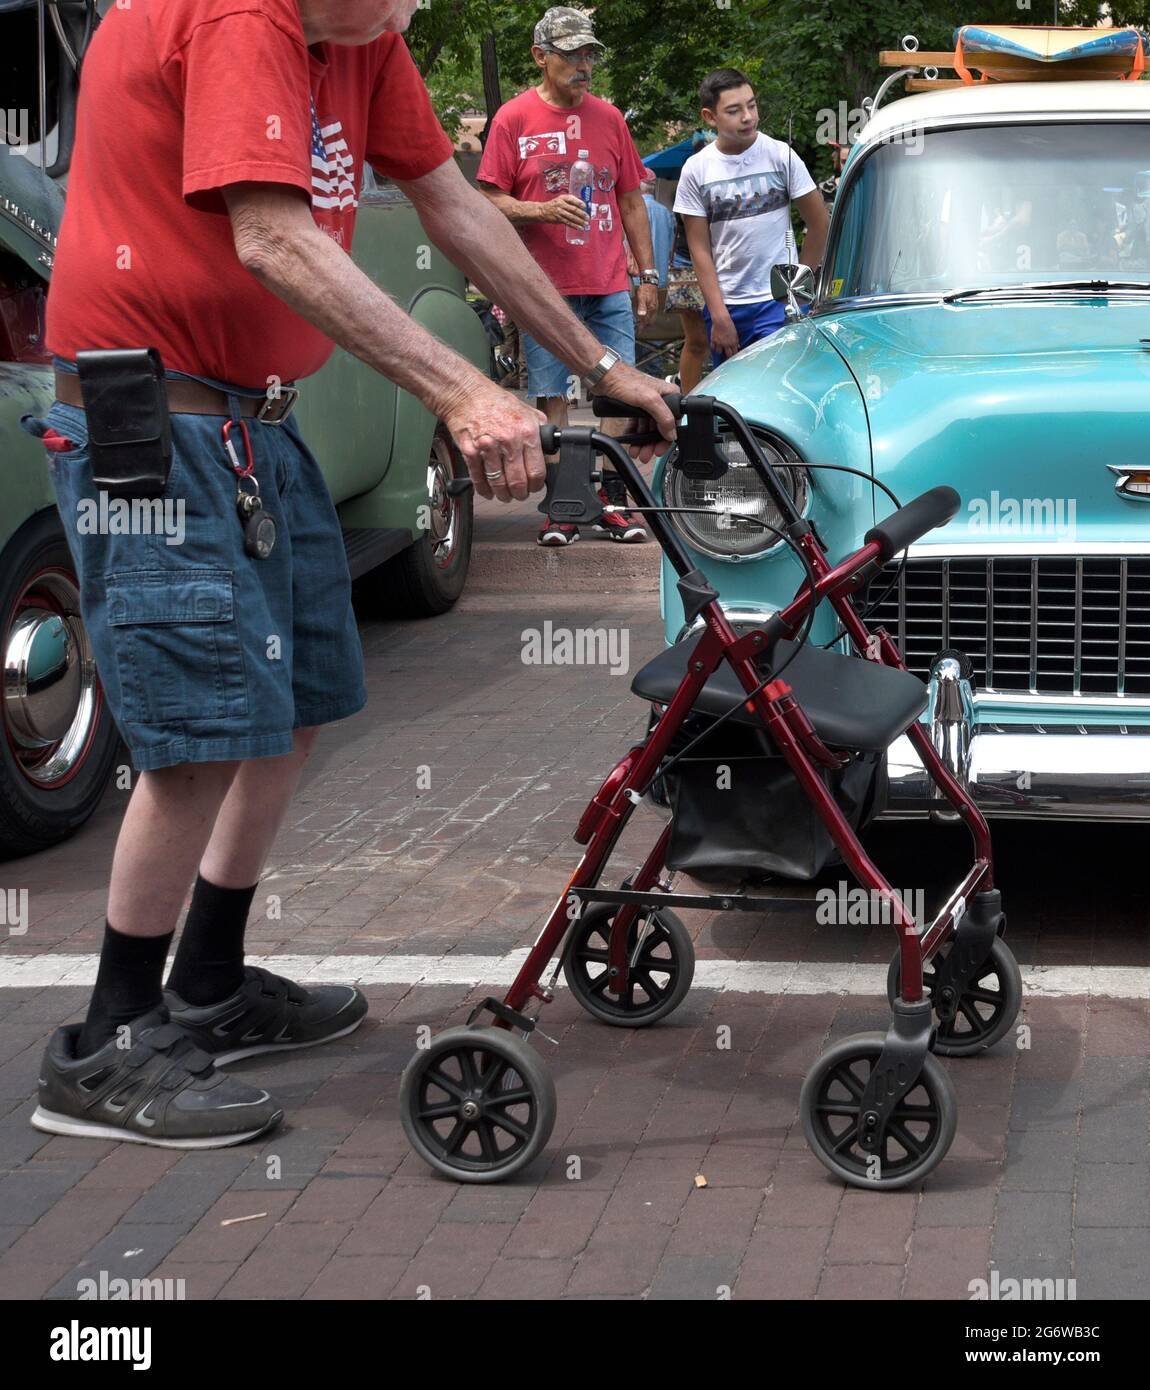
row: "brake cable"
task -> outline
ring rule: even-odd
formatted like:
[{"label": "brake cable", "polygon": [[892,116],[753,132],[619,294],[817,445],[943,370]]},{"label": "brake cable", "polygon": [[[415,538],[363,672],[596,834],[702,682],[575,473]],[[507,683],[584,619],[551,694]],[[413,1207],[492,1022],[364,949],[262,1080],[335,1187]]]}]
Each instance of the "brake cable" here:
[{"label": "brake cable", "polygon": [[[861,470],[847,466],[817,463],[781,462],[771,465],[776,468],[794,468],[817,469],[847,473],[858,477],[883,491],[892,502],[897,511],[902,505],[895,493],[885,483]],[[892,580],[879,596],[867,604],[859,616],[864,622],[886,599],[902,580],[908,556],[904,548]],[[849,635],[846,629],[840,625],[836,634],[828,641],[820,645],[820,649],[827,650]]]},{"label": "brake cable", "polygon": [[[778,668],[771,670],[752,691],[746,693],[668,761],[660,765],[641,791],[633,789],[640,799],[646,795],[654,781],[663,776],[691,751],[696,744],[711,734],[783,673],[799,654],[807,642],[818,605],[812,601],[801,630],[794,640],[794,649]],[[734,513],[727,513],[730,517],[758,526],[782,539],[799,559],[805,571],[809,592],[812,596],[817,588],[817,578],[809,559],[795,540],[784,532],[758,518]],[[652,507],[654,508],[630,507],[626,510],[639,514],[686,514],[716,516],[716,508]]]},{"label": "brake cable", "polygon": [[[669,760],[660,766],[637,795],[640,799],[646,795],[654,781],[664,776],[698,744],[733,716],[769,684],[779,678],[808,642],[818,604],[812,602],[800,632],[794,640],[794,649],[781,666],[773,670],[756,686],[715,719]],[[808,558],[795,540],[784,532],[757,517],[728,511],[723,513],[714,508],[667,507],[639,507],[628,505],[624,509],[635,514],[706,515],[726,514],[733,521],[752,524],[780,538],[800,560],[806,575],[809,593],[813,596],[818,581]],[[773,468],[801,468],[843,472],[860,478],[883,491],[898,511],[901,505],[897,496],[886,484],[861,470],[846,465],[818,464],[795,461],[772,463]],[[906,564],[906,550],[890,585],[862,612],[863,619],[883,602],[901,578]],[[850,634],[840,625],[837,634],[818,648],[824,651]],[[625,437],[616,441],[622,444],[630,442]]]}]

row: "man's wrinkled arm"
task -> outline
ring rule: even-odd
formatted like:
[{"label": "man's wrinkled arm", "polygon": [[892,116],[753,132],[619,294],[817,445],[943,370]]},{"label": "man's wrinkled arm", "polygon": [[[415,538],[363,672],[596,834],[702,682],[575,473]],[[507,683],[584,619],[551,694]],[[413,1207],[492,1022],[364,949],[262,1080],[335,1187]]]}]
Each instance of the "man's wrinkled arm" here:
[{"label": "man's wrinkled arm", "polygon": [[282,184],[231,184],[222,189],[232,223],[234,243],[239,261],[260,283],[341,346],[423,401],[436,415],[445,416],[452,403],[466,387],[486,380],[470,362],[416,323],[356,265],[349,255],[315,224],[307,194]]},{"label": "man's wrinkled arm", "polygon": [[706,218],[683,214],[690,256],[705,302],[713,320],[719,320],[727,313],[712,253],[709,227]]},{"label": "man's wrinkled arm", "polygon": [[804,221],[805,232],[801,254],[799,258],[801,264],[816,268],[821,264],[825,251],[829,226],[829,216],[823,196],[817,189],[795,200],[795,205]]},{"label": "man's wrinkled arm", "polygon": [[649,215],[641,193],[637,188],[619,196],[620,213],[627,239],[633,250],[640,271],[655,268]]},{"label": "man's wrinkled arm", "polygon": [[512,226],[527,225],[543,220],[540,214],[543,204],[516,199],[513,195],[491,184],[478,184],[480,191],[488,200],[507,220]]}]

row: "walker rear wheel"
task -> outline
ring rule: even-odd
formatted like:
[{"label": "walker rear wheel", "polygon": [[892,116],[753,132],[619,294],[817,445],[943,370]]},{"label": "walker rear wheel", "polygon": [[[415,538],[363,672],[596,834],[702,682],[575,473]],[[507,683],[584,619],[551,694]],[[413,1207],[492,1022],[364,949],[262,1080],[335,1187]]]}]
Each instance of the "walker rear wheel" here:
[{"label": "walker rear wheel", "polygon": [[504,1029],[455,1027],[434,1038],[428,1048],[417,1052],[403,1073],[400,1094],[401,1119],[414,1150],[435,1169],[460,1181],[489,1184],[504,1179],[534,1160],[550,1138],[556,1115],[555,1085],[545,1065],[527,1043]]},{"label": "walker rear wheel", "polygon": [[595,904],[587,908],[576,925],[564,962],[564,976],[574,996],[585,1010],[607,1024],[623,1027],[647,1027],[676,1010],[690,989],[695,965],[693,944],[683,921],[669,909],[660,908],[649,914],[650,927],[640,943],[639,932],[647,927],[648,918],[638,916],[628,931],[627,958],[633,961],[622,989],[615,987],[608,960],[611,923],[618,908],[608,904]]},{"label": "walker rear wheel", "polygon": [[[988,958],[946,1012],[948,1016],[941,1017],[936,997],[937,973],[929,962],[923,969],[924,992],[931,998],[937,1021],[936,1040],[932,1051],[944,1056],[970,1056],[989,1048],[1007,1033],[1017,1017],[1022,1001],[1022,983],[1020,970],[1011,948],[1000,938],[995,938]],[[900,952],[896,952],[889,969],[887,985],[888,999],[893,1003],[901,988]],[[950,949],[948,944],[939,952],[942,957]]]}]

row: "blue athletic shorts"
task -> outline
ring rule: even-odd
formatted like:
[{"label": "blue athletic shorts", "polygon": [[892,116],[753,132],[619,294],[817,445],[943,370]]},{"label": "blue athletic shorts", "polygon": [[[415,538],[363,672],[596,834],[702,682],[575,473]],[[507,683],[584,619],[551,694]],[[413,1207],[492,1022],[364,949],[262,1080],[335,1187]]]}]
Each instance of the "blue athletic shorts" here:
[{"label": "blue athletic shorts", "polygon": [[[617,352],[625,364],[633,365],[635,361],[635,324],[630,295],[626,290],[607,295],[588,295],[566,296],[566,302],[575,315],[604,346]],[[579,390],[578,374],[524,332],[522,336],[528,371],[528,395],[532,397],[566,397]]]},{"label": "blue athletic shorts", "polygon": [[[782,303],[771,299],[760,301],[725,305],[737,331],[740,350],[774,333],[785,324],[785,308]],[[712,320],[709,310],[704,309],[704,318],[709,339],[711,334]],[[717,368],[725,358],[712,352],[711,359],[711,369]]]},{"label": "blue athletic shorts", "polygon": [[[236,504],[237,480],[225,454],[220,433],[226,416],[172,414],[173,457],[166,491],[147,517],[140,510],[128,535],[105,494],[103,512],[93,482],[84,409],[56,401],[44,417],[24,416],[23,428],[39,437],[50,427],[74,443],[73,450],[45,452],[60,514],[80,583],[81,611],[109,707],[139,771],[180,764],[283,755],[293,749],[293,730],[351,716],[366,704],[362,650],[350,599],[350,581],[337,514],[322,474],[291,416],[282,426],[247,421],[264,508],[275,518],[279,536],[267,560],[247,556]],[[237,394],[256,394],[211,380],[210,384]],[[236,424],[232,437],[243,458],[242,434]]]}]

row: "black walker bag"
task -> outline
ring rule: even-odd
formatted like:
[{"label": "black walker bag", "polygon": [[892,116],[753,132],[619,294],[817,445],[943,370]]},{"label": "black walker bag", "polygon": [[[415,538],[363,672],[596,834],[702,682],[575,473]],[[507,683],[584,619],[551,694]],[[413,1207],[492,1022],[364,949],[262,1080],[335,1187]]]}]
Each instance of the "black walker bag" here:
[{"label": "black walker bag", "polygon": [[[672,817],[672,830],[666,858],[667,867],[702,881],[722,882],[768,875],[803,881],[816,877],[824,867],[838,860],[838,851],[824,825],[765,729],[725,724],[667,773],[664,780]],[[818,771],[854,830],[859,830],[881,811],[885,798],[885,761],[880,753],[857,754],[844,769]],[[676,741],[681,747],[711,722],[705,716],[691,715]]]},{"label": "black walker bag", "polygon": [[166,490],[172,455],[171,428],[163,365],[159,350],[152,348],[79,351],[76,356],[82,398],[87,420],[90,458],[94,485],[114,499],[159,498]]}]

